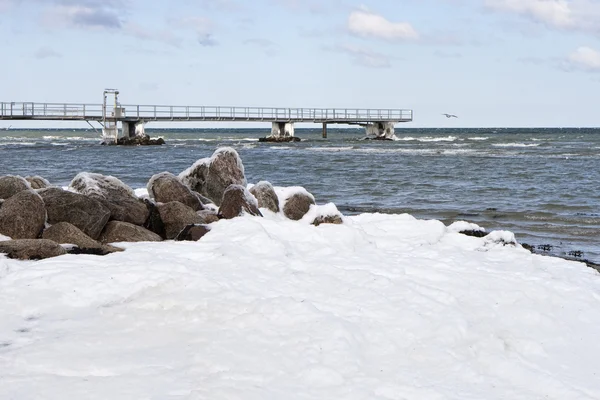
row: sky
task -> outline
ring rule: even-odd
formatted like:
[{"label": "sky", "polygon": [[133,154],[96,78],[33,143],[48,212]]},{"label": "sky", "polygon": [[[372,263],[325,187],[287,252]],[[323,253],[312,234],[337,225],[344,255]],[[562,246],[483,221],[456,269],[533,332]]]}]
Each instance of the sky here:
[{"label": "sky", "polygon": [[[600,77],[600,0],[177,0],[0,0],[0,101],[101,103],[104,88],[119,88],[122,104],[208,105],[286,107],[387,108],[413,109],[415,119],[405,127],[597,127],[600,123],[597,107]],[[455,113],[459,118],[446,119],[441,113]],[[7,121],[0,121],[0,127],[8,127]],[[183,126],[209,126],[198,123]]]}]

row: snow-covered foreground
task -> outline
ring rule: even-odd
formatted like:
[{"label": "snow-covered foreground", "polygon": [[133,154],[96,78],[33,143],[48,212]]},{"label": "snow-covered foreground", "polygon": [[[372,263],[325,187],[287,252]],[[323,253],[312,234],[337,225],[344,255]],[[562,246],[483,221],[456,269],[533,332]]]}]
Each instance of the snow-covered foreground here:
[{"label": "snow-covered foreground", "polygon": [[406,215],[374,215],[345,218],[345,224],[313,226],[272,216],[265,218],[247,217],[219,221],[201,241],[125,244],[128,250],[103,257],[71,255],[35,262],[13,261],[0,256],[0,399],[418,399],[428,400],[449,399],[600,399],[600,275],[583,264],[529,254],[526,250],[455,233],[437,221],[421,221]]}]

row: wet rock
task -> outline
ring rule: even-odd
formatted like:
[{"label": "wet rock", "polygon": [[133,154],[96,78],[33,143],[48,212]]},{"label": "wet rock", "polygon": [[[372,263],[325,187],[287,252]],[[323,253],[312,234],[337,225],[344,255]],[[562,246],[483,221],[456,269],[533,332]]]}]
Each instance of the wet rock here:
[{"label": "wet rock", "polygon": [[231,185],[224,191],[222,202],[218,212],[218,215],[226,219],[231,219],[244,214],[245,213],[255,216],[262,216],[258,208],[258,204],[256,200],[244,186],[238,185]]},{"label": "wet rock", "polygon": [[296,192],[286,199],[283,209],[284,215],[288,218],[294,220],[300,220],[309,210],[311,205],[314,205],[315,203],[314,197],[307,192]]},{"label": "wet rock", "polygon": [[22,239],[18,240],[0,241],[0,253],[6,254],[8,258],[24,260],[39,260],[67,254],[66,250],[57,243],[53,241],[45,239]]},{"label": "wet rock", "polygon": [[117,178],[94,173],[80,173],[71,182],[70,187],[76,192],[90,197],[99,201],[110,210],[111,214],[110,219],[120,221],[132,223],[140,226],[144,224],[148,218],[149,212],[144,202],[137,197],[132,189]]},{"label": "wet rock", "polygon": [[259,138],[259,142],[283,143],[295,142],[299,142],[302,140],[298,137],[293,136],[289,136],[277,137],[269,136],[267,137],[263,137]]},{"label": "wet rock", "polygon": [[130,223],[119,221],[109,221],[101,234],[99,240],[103,243],[128,242],[156,242],[164,240],[159,235],[144,228]]},{"label": "wet rock", "polygon": [[270,210],[275,213],[277,213],[280,211],[279,202],[278,198],[271,183],[266,181],[261,181],[255,185],[250,189],[250,193],[257,199],[259,208],[266,208]]},{"label": "wet rock", "polygon": [[42,198],[45,204],[48,217],[48,223],[53,225],[62,222],[68,222],[77,227],[93,239],[97,239],[111,216],[111,211],[99,201],[84,195],[67,191],[57,188],[42,189],[38,192]]},{"label": "wet rock", "polygon": [[487,231],[486,233],[485,230],[464,230],[457,232],[464,235],[474,237],[481,238],[487,235]]},{"label": "wet rock", "polygon": [[182,203],[196,211],[203,209],[203,205],[197,196],[193,194],[189,187],[183,184],[179,178],[168,172],[165,172],[152,176],[147,187],[149,195],[159,203],[177,202]]},{"label": "wet rock", "polygon": [[78,246],[75,248],[67,251],[71,254],[89,254],[104,255],[115,252],[122,251],[124,250],[117,247],[105,245],[93,239],[88,236],[75,226],[67,222],[61,222],[50,227],[44,231],[42,237],[60,244],[72,244]]},{"label": "wet rock", "polygon": [[39,176],[28,176],[25,178],[30,185],[32,189],[36,190],[37,189],[41,189],[46,188],[52,186],[49,181]]},{"label": "wet rock", "polygon": [[179,233],[175,239],[177,241],[197,241],[199,240],[210,231],[210,227],[206,225],[197,224],[193,224],[187,226]]},{"label": "wet rock", "polygon": [[29,183],[22,177],[18,176],[6,175],[8,176],[0,176],[0,199],[7,199],[20,192],[25,190],[30,189]]},{"label": "wet rock", "polygon": [[122,137],[118,138],[116,143],[106,143],[108,144],[112,144],[128,146],[137,146],[142,145],[140,146],[155,145],[162,145],[166,144],[163,138],[151,139],[149,135],[140,135],[142,136],[128,137]]},{"label": "wet rock", "polygon": [[162,221],[163,221],[165,228],[165,237],[170,240],[175,238],[186,226],[194,224],[200,224],[204,222],[200,216],[196,214],[196,211],[182,203],[178,202],[170,202],[168,203],[156,205]]},{"label": "wet rock", "polygon": [[44,202],[40,196],[31,189],[27,189],[16,194],[5,200],[0,208],[0,233],[13,239],[34,239],[39,237],[44,227],[46,220],[46,211]]}]

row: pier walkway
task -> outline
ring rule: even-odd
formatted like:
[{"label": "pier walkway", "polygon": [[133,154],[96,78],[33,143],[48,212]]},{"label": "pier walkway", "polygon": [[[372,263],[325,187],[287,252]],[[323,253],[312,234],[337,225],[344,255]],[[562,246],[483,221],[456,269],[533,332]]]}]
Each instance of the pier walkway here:
[{"label": "pier walkway", "polygon": [[[102,125],[103,135],[116,138],[118,134],[117,124],[121,124],[123,135],[132,136],[143,133],[144,123],[155,121],[163,122],[172,121],[224,121],[269,122],[273,124],[271,136],[294,136],[293,123],[323,123],[323,137],[327,135],[327,124],[354,124],[365,126],[368,134],[392,134],[396,123],[413,121],[413,110],[401,109],[306,108],[235,107],[210,106],[121,105],[117,100],[118,90],[107,90],[104,94],[104,104],[47,103],[25,102],[0,102],[0,120],[21,121],[25,120],[72,121],[98,122]],[[107,105],[107,94],[114,94],[114,104]]]}]

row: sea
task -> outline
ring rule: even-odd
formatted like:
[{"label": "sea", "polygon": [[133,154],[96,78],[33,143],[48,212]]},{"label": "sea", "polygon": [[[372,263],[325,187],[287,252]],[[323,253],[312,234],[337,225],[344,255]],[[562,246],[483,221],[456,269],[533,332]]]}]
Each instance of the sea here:
[{"label": "sea", "polygon": [[296,143],[262,143],[257,140],[269,133],[267,128],[254,129],[146,129],[152,137],[163,137],[167,145],[138,147],[102,146],[97,131],[81,129],[13,129],[0,132],[0,175],[40,175],[56,185],[65,186],[80,172],[92,172],[115,176],[133,188],[144,188],[152,175],[165,171],[178,174],[199,159],[209,157],[219,146],[233,147],[242,157],[248,182],[269,181],[275,186],[302,186],[314,195],[318,204],[332,202],[346,215],[365,213],[410,214],[420,219],[436,219],[448,224],[458,220],[475,223],[488,230],[507,230],[514,233],[519,243],[531,245],[538,253],[600,262],[600,129],[567,128],[555,129],[427,129],[405,128],[396,130],[397,141],[366,140],[363,129],[328,129],[328,139],[321,138],[321,129],[296,129],[296,136],[303,140]]}]

